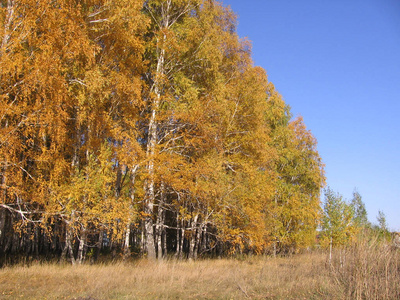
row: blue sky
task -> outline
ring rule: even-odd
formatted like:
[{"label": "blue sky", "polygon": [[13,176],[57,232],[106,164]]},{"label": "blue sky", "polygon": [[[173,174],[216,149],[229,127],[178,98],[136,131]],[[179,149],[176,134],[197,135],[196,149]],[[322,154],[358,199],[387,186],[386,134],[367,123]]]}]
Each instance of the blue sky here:
[{"label": "blue sky", "polygon": [[398,117],[400,110],[400,0],[305,0],[301,1],[291,0],[223,0],[224,5],[229,5],[238,16],[238,35],[252,41],[254,63],[266,69],[269,78],[291,108],[294,116],[302,115],[307,126],[318,140],[318,149],[326,166],[327,184],[350,201],[354,188],[359,191],[367,208],[370,221],[375,224],[379,209],[384,212],[390,229],[400,231],[400,122]]}]

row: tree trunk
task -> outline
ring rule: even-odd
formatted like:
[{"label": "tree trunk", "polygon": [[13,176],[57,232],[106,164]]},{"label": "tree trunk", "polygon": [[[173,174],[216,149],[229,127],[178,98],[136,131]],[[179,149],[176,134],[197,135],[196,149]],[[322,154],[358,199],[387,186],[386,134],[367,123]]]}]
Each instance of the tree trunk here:
[{"label": "tree trunk", "polygon": [[78,264],[82,264],[85,259],[85,250],[87,242],[87,233],[86,228],[82,226],[82,230],[81,237],[79,241],[78,254],[77,256]]},{"label": "tree trunk", "polygon": [[126,259],[131,255],[130,247],[130,243],[131,225],[131,219],[129,218],[126,226],[125,237],[124,243],[124,247],[123,258]]},{"label": "tree trunk", "polygon": [[144,236],[145,228],[143,220],[141,223],[142,230],[141,231],[141,244],[140,251],[143,256],[145,252],[145,234]]},{"label": "tree trunk", "polygon": [[158,259],[163,259],[162,235],[164,231],[164,227],[165,211],[164,207],[165,197],[164,184],[162,183],[160,188],[161,192],[160,199],[158,207],[157,219],[156,224],[156,243],[157,255]]},{"label": "tree trunk", "polygon": [[34,233],[33,248],[33,252],[35,256],[36,259],[40,258],[39,257],[39,243],[41,239],[40,238],[41,233],[40,230],[39,226],[36,224],[34,224]]},{"label": "tree trunk", "polygon": [[65,240],[65,244],[64,248],[62,252],[61,261],[64,261],[66,258],[67,253],[68,253],[72,264],[75,265],[75,260],[72,245],[72,241],[71,243],[72,237],[72,229],[69,223],[67,222],[66,221]]},{"label": "tree trunk", "polygon": [[181,221],[181,234],[179,250],[179,259],[182,259],[183,257],[183,251],[185,236],[185,226],[183,218]]},{"label": "tree trunk", "polygon": [[2,252],[4,244],[5,229],[6,221],[6,211],[4,208],[0,207],[0,253]]},{"label": "tree trunk", "polygon": [[205,253],[207,250],[207,238],[208,240],[207,231],[207,224],[205,223],[203,223],[202,230],[202,237],[201,250],[201,254]]},{"label": "tree trunk", "polygon": [[140,165],[136,165],[132,168],[131,173],[131,185],[130,192],[131,202],[129,208],[129,215],[126,227],[125,237],[124,248],[124,259],[128,258],[131,254],[130,247],[131,224],[132,222],[132,215],[134,207],[135,195],[135,187],[136,173]]},{"label": "tree trunk", "polygon": [[156,228],[156,245],[157,255],[158,259],[162,259],[163,255],[162,252],[162,237],[163,223],[162,225],[163,219],[162,221],[163,210],[164,210],[162,206],[159,206],[158,210]]},{"label": "tree trunk", "polygon": [[104,231],[103,229],[100,229],[99,234],[97,245],[96,253],[95,258],[96,261],[101,253],[102,247],[103,245]]},{"label": "tree trunk", "polygon": [[[148,163],[147,165],[148,179],[146,180],[144,209],[145,215],[146,250],[149,258],[155,260],[156,256],[154,241],[153,218],[152,220],[155,200],[155,189],[154,158],[157,141],[157,129],[158,125],[156,119],[156,115],[160,104],[161,94],[159,85],[160,75],[157,74],[154,86],[155,99],[153,101],[153,105],[150,119],[148,132],[149,132],[147,148]],[[157,73],[161,72],[162,68],[163,68],[164,50],[162,50],[157,65]]]},{"label": "tree trunk", "polygon": [[202,223],[197,229],[196,234],[196,238],[194,252],[193,256],[194,260],[196,260],[198,256],[199,251],[201,242],[201,237],[203,229],[204,223]]},{"label": "tree trunk", "polygon": [[[163,256],[165,257],[167,254],[167,237],[166,230],[167,229],[163,228],[162,235],[162,242]],[[166,213],[164,209],[164,224],[165,222],[165,213]]]},{"label": "tree trunk", "polygon": [[148,137],[146,154],[148,159],[147,168],[148,177],[146,181],[145,190],[144,213],[145,211],[146,250],[149,258],[154,259],[156,258],[156,254],[154,240],[153,216],[155,200],[155,172],[154,159],[158,138],[157,134],[158,134],[159,125],[157,119],[158,110],[160,109],[161,99],[164,87],[165,63],[166,58],[165,43],[167,39],[167,36],[165,32],[170,26],[170,10],[172,9],[170,0],[168,0],[161,4],[163,6],[161,19],[159,24],[160,26],[159,31],[164,32],[161,37],[161,40],[157,37],[157,64],[151,87],[151,92],[153,92],[151,107],[151,113],[148,128]]},{"label": "tree trunk", "polygon": [[177,210],[176,215],[176,246],[175,255],[174,253],[175,258],[177,258],[179,257],[180,241],[180,226],[179,217],[179,213]]},{"label": "tree trunk", "polygon": [[197,233],[196,235],[197,227],[198,214],[196,214],[193,219],[192,221],[191,228],[191,235],[189,249],[189,259],[191,260],[195,258],[194,252],[195,248]]},{"label": "tree trunk", "polygon": [[75,260],[73,251],[71,239],[72,239],[72,235],[70,230],[67,230],[66,242],[66,246],[68,250],[69,255],[71,260],[71,262],[74,266],[75,263]]},{"label": "tree trunk", "polygon": [[5,234],[6,241],[4,247],[4,252],[6,252],[12,247],[13,233],[14,216],[12,212],[11,214],[10,212],[9,217],[5,225],[6,225],[4,232],[8,234]]},{"label": "tree trunk", "polygon": [[153,216],[154,206],[154,199],[155,201],[154,192],[154,179],[150,179],[151,183],[148,184],[144,209],[145,216],[144,220],[145,238],[145,249],[147,253],[147,257],[150,259],[156,259],[156,254],[154,240]]}]

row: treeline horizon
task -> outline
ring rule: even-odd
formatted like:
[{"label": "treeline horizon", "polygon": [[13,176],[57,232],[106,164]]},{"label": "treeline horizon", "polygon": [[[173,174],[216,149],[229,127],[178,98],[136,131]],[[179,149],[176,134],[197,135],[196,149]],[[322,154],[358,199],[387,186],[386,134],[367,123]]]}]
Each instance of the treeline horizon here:
[{"label": "treeline horizon", "polygon": [[79,262],[102,253],[143,256],[153,259],[169,256],[194,258],[206,255],[228,255],[236,253],[287,253],[314,245],[321,218],[320,192],[325,185],[324,166],[316,148],[317,142],[300,117],[292,119],[289,107],[268,79],[265,70],[252,64],[250,42],[237,36],[235,14],[221,3],[213,0],[107,0],[69,1],[1,0],[0,21],[0,253],[2,257],[17,255],[53,257]]}]

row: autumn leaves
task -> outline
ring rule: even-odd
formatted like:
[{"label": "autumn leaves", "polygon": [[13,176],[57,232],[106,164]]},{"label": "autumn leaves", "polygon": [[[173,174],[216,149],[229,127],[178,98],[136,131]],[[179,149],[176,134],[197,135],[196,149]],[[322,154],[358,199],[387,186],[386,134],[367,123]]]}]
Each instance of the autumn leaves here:
[{"label": "autumn leaves", "polygon": [[1,119],[1,202],[10,212],[31,220],[39,221],[44,228],[64,227],[57,236],[48,230],[43,231],[59,240],[64,254],[82,262],[87,246],[108,237],[124,253],[136,250],[155,258],[175,252],[176,256],[249,251],[259,252],[305,246],[311,241],[317,225],[320,189],[324,182],[323,167],[316,148],[316,141],[299,118],[291,122],[289,109],[267,78],[264,70],[252,64],[249,44],[236,36],[234,14],[218,2],[194,0],[136,1],[51,1],[10,0],[2,6],[0,109]]}]

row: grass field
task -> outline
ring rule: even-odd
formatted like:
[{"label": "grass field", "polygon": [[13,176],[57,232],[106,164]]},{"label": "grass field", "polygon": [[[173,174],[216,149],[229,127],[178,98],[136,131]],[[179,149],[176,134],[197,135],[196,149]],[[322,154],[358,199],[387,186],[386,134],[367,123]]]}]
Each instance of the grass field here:
[{"label": "grass field", "polygon": [[368,241],[352,248],[335,252],[330,264],[327,253],[314,252],[281,258],[263,257],[251,257],[243,259],[224,259],[185,261],[168,260],[157,262],[142,260],[136,261],[74,266],[54,263],[34,264],[27,266],[17,265],[0,269],[0,299],[78,299],[82,300],[107,299],[400,299],[400,260],[399,249],[395,249]]},{"label": "grass field", "polygon": [[249,258],[245,260],[226,259],[190,261],[175,261],[151,262],[143,260],[131,263],[123,263],[75,266],[54,264],[35,264],[28,267],[21,266],[7,267],[0,271],[0,299],[159,299],[321,299],[337,299],[340,294],[338,288],[329,276],[329,272],[325,265],[326,257],[318,254],[304,254],[288,258]]}]

